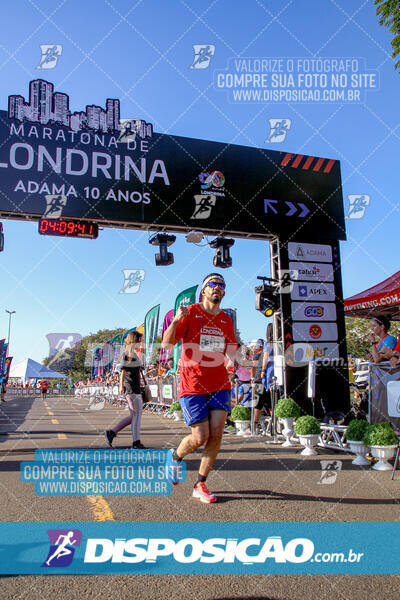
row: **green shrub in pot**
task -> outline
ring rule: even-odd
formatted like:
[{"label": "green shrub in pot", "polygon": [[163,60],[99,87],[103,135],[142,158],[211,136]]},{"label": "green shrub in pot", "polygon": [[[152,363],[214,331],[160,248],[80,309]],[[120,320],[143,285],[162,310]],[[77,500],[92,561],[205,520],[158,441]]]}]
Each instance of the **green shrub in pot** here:
[{"label": "green shrub in pot", "polygon": [[353,419],[355,420],[350,421],[347,428],[346,433],[346,439],[350,441],[363,441],[364,436],[369,426],[368,422],[364,420],[359,420]]},{"label": "green shrub in pot", "polygon": [[302,416],[297,419],[294,428],[295,432],[298,436],[302,436],[314,434],[320,434],[321,432],[320,425],[318,421],[315,417],[308,415]]},{"label": "green shrub in pot", "polygon": [[169,412],[174,413],[172,412],[177,412],[182,410],[181,407],[179,400],[173,402],[170,406]]},{"label": "green shrub in pot", "polygon": [[298,404],[291,398],[281,398],[278,402],[276,407],[275,412],[276,417],[283,419],[284,418],[293,418],[297,419],[300,415],[300,408]]},{"label": "green shrub in pot", "polygon": [[250,421],[251,417],[251,408],[240,405],[235,405],[232,410],[231,416],[231,420],[234,421]]},{"label": "green shrub in pot", "polygon": [[383,422],[381,423],[376,423],[368,425],[368,427],[364,435],[363,439],[365,446],[390,446],[398,444],[398,438],[389,422]]}]

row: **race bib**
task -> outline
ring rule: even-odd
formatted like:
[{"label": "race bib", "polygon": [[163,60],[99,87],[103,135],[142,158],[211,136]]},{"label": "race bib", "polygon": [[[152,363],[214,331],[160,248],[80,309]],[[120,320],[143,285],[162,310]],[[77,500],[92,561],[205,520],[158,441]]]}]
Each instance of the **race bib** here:
[{"label": "race bib", "polygon": [[222,336],[209,335],[201,334],[200,337],[200,351],[219,352],[224,352],[225,348],[225,338]]}]

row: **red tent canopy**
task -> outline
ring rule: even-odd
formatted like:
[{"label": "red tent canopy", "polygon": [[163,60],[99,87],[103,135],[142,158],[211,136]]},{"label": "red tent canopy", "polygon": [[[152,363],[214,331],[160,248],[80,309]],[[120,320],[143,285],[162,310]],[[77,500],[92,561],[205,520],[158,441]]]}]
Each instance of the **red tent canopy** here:
[{"label": "red tent canopy", "polygon": [[355,317],[370,318],[378,314],[384,314],[391,317],[391,319],[400,321],[400,270],[398,272],[380,283],[368,289],[349,298],[344,301],[345,315],[351,317]]}]

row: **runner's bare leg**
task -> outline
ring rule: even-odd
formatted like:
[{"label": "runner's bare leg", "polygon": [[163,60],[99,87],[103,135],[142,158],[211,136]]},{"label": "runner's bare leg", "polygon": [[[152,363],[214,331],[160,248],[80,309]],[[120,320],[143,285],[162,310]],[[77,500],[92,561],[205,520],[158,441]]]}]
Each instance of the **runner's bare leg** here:
[{"label": "runner's bare leg", "polygon": [[184,458],[185,456],[201,446],[209,439],[210,431],[209,421],[204,421],[195,424],[191,426],[191,433],[182,440],[177,449],[177,453],[180,458]]},{"label": "runner's bare leg", "polygon": [[209,422],[210,432],[207,443],[205,445],[199,469],[199,474],[205,477],[207,477],[214,463],[220,448],[222,437],[228,412],[224,410],[211,410],[209,416]]}]

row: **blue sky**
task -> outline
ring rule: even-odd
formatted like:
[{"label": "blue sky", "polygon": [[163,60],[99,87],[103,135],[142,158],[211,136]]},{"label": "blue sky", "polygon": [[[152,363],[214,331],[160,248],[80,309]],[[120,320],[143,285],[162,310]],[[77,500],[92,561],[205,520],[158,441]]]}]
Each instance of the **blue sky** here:
[{"label": "blue sky", "polygon": [[[341,244],[343,285],[345,298],[370,286],[398,271],[398,253],[395,248],[399,223],[399,205],[397,184],[400,126],[398,112],[399,73],[394,72],[389,32],[378,24],[373,1],[347,0],[244,1],[218,0],[213,2],[100,0],[50,2],[38,1],[2,2],[3,31],[0,46],[0,109],[6,110],[8,94],[21,94],[27,98],[29,80],[42,76],[54,83],[55,89],[69,94],[71,110],[83,110],[87,103],[104,106],[107,96],[121,99],[121,116],[142,118],[152,123],[157,132],[340,159],[346,211],[348,194],[368,194],[371,200],[362,219],[347,219],[347,241]],[[160,301],[162,317],[172,306],[178,291],[200,282],[213,269],[213,249],[188,245],[181,234],[172,248],[176,260],[173,266],[155,268],[153,247],[149,245],[147,232],[104,229],[97,240],[71,240],[37,235],[37,224],[3,220],[6,248],[0,256],[1,297],[0,308],[0,337],[7,336],[8,318],[5,309],[17,311],[12,320],[11,350],[16,362],[28,356],[41,361],[48,353],[47,332],[78,332],[84,335],[102,328],[131,327],[141,323],[147,310]],[[378,88],[364,93],[361,102],[304,103],[266,102],[256,104],[229,102],[227,92],[214,87],[214,73],[227,69],[230,59],[251,57],[286,58],[357,58],[365,70],[377,73]],[[266,319],[254,309],[255,276],[269,274],[269,250],[266,242],[237,240],[232,250],[233,268],[224,271],[228,285],[225,306],[238,309],[238,326],[245,341],[265,334]],[[60,44],[64,47],[56,68],[42,72],[36,68],[40,59],[40,44]],[[145,269],[145,277],[138,294],[120,294],[123,282],[122,269]],[[267,143],[270,118],[291,118],[291,127],[283,143]],[[213,44],[216,50],[207,69],[189,69],[194,57],[193,44]]]}]

